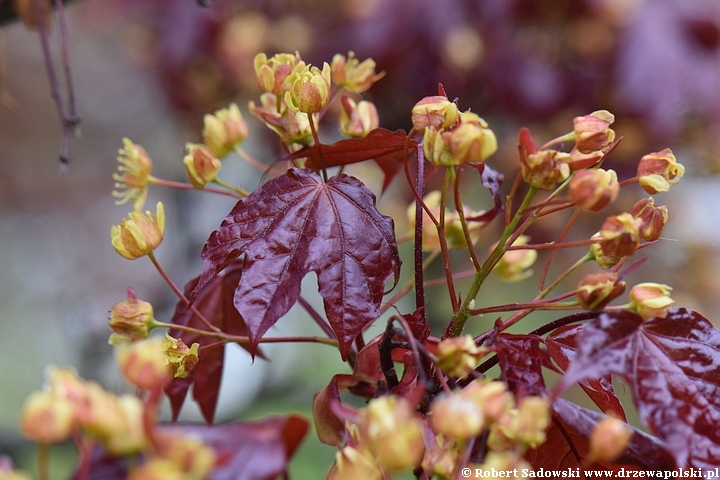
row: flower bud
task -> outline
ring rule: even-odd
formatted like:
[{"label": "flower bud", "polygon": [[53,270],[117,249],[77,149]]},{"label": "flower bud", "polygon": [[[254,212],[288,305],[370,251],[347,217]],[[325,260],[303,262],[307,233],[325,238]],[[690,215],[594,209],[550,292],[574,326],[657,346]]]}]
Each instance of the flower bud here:
[{"label": "flower bud", "polygon": [[[537,258],[537,251],[533,249],[520,249],[516,250],[509,250],[504,253],[493,269],[493,272],[502,280],[508,282],[514,282],[522,280],[531,276],[533,272],[530,268],[534,263]],[[517,246],[526,245],[531,238],[525,235],[520,235],[512,245]],[[494,250],[496,245],[491,247],[490,251]]]},{"label": "flower bud", "polygon": [[334,55],[331,64],[332,80],[341,87],[345,88],[351,92],[362,93],[366,91],[377,81],[384,76],[384,72],[377,74],[375,72],[376,63],[370,58],[361,62],[356,58],[354,52],[350,51],[347,58],[340,54]]},{"label": "flower bud", "polygon": [[633,217],[638,218],[642,220],[642,224],[640,228],[640,236],[647,241],[654,241],[660,238],[665,225],[668,220],[668,210],[666,206],[656,206],[653,197],[648,197],[637,202],[633,207],[630,212]]},{"label": "flower bud", "polygon": [[159,456],[173,462],[178,468],[182,472],[190,479],[203,479],[208,477],[217,460],[217,455],[214,450],[200,439],[195,437],[173,434],[159,438]]},{"label": "flower bud", "polygon": [[369,447],[374,456],[384,468],[393,471],[413,467],[421,461],[424,450],[424,442],[422,432],[422,426],[413,409],[407,400],[392,395],[371,400],[365,411],[361,413],[358,425],[363,444]]},{"label": "flower bud", "polygon": [[455,124],[459,117],[459,111],[455,103],[451,102],[444,96],[428,96],[416,103],[412,110],[412,124],[416,131],[421,131],[430,126],[439,129],[447,128]]},{"label": "flower bud", "polygon": [[667,309],[675,302],[670,296],[672,288],[665,284],[649,283],[636,284],[631,290],[629,294],[630,300],[630,308],[646,320],[654,317],[665,318],[667,314]]},{"label": "flower bud", "polygon": [[544,442],[546,437],[545,432],[550,424],[550,410],[548,401],[540,397],[532,396],[524,397],[519,403],[518,408],[518,415],[516,421],[514,435],[516,440],[532,448],[536,447]]},{"label": "flower bud", "polygon": [[433,430],[438,433],[448,437],[463,441],[478,436],[481,432],[485,423],[485,419],[481,408],[473,401],[458,394],[450,395],[437,398],[433,403],[431,409],[431,415]]},{"label": "flower bud", "polygon": [[475,380],[460,392],[462,396],[471,400],[480,407],[485,418],[486,424],[490,424],[494,423],[500,419],[504,413],[514,407],[514,396],[509,392],[505,383],[500,381],[487,381]]},{"label": "flower bud", "polygon": [[180,339],[176,339],[167,334],[166,339],[163,343],[163,350],[172,369],[175,378],[186,378],[189,373],[199,361],[199,343],[193,343],[190,348]]},{"label": "flower bud", "polygon": [[237,105],[233,103],[227,108],[221,109],[215,112],[214,115],[204,115],[204,127],[202,132],[203,142],[215,158],[222,158],[228,154],[235,146],[243,141],[248,136],[248,127]]},{"label": "flower bud", "polygon": [[601,310],[611,301],[621,295],[625,290],[627,284],[623,281],[619,281],[616,273],[610,272],[600,272],[586,275],[580,283],[577,289],[577,298],[581,306],[585,309],[591,311],[597,311]]},{"label": "flower bud", "polygon": [[72,404],[63,397],[47,391],[35,391],[27,398],[20,414],[20,429],[25,436],[38,443],[47,444],[61,442],[69,437],[74,427],[74,416]]},{"label": "flower bud", "polygon": [[497,140],[493,131],[488,128],[488,124],[483,120],[475,115],[479,122],[461,122],[451,130],[448,142],[450,153],[456,165],[460,165],[469,162],[483,162],[490,156],[497,151]]},{"label": "flower bud", "polygon": [[111,317],[108,325],[113,332],[108,342],[113,345],[147,339],[150,331],[155,327],[154,311],[151,304],[142,300],[138,300],[133,290],[128,288],[128,298],[111,306]]},{"label": "flower bud", "polygon": [[330,66],[325,62],[322,71],[315,67],[306,67],[306,69],[292,73],[286,80],[283,88],[287,88],[284,97],[285,102],[288,108],[294,112],[312,113],[321,111],[329,101],[331,76]]},{"label": "flower bud", "polygon": [[359,138],[363,138],[371,131],[379,127],[379,118],[375,105],[371,102],[362,100],[358,103],[343,95],[342,100],[342,106],[339,124],[341,134],[352,137]]},{"label": "flower bud", "polygon": [[576,147],[582,153],[588,153],[597,151],[613,141],[615,137],[615,133],[612,129],[608,128],[614,121],[614,115],[605,110],[600,110],[587,115],[574,118],[574,130],[576,137]]},{"label": "flower bud", "polygon": [[450,166],[458,164],[453,159],[449,146],[449,142],[450,132],[443,130],[439,130],[432,126],[428,126],[424,131],[423,142],[423,149],[425,158],[434,166]]},{"label": "flower bud", "polygon": [[[249,102],[249,109],[251,113],[265,123],[265,125],[276,133],[284,144],[291,145],[296,143],[302,145],[309,145],[312,140],[312,132],[308,117],[305,113],[294,112],[287,108],[283,101],[279,109],[277,107],[277,97],[269,92],[261,95],[260,99],[261,105],[257,106],[253,101]],[[313,117],[316,126],[318,122],[316,113]]]},{"label": "flower bud", "polygon": [[383,472],[374,460],[365,452],[354,448],[350,446],[346,446],[340,451],[336,453],[336,466],[330,473],[327,480],[380,480],[383,476]]},{"label": "flower bud", "polygon": [[530,185],[539,188],[547,190],[552,190],[559,183],[567,179],[570,174],[570,168],[567,162],[570,158],[569,154],[553,150],[542,150],[535,153],[530,153],[526,155],[521,155],[521,167],[523,179]]},{"label": "flower bud", "polygon": [[625,423],[621,421],[610,417],[607,417],[597,423],[592,432],[590,438],[590,449],[588,455],[588,459],[592,461],[608,462],[612,462],[618,458],[625,450],[633,435],[633,430]]},{"label": "flower bud", "polygon": [[676,159],[671,150],[667,148],[659,152],[649,154],[642,157],[638,165],[637,177],[640,185],[647,193],[654,194],[667,191],[680,180],[684,173],[684,168],[682,164],[677,163]]},{"label": "flower bud", "polygon": [[471,335],[465,335],[460,337],[453,337],[442,340],[437,346],[437,359],[436,366],[443,372],[451,376],[458,378],[462,378],[468,375],[477,366],[480,359],[488,353],[488,349],[483,347],[477,347]]},{"label": "flower bud", "polygon": [[203,145],[199,145],[187,144],[186,149],[187,153],[183,160],[188,178],[195,188],[202,189],[216,178],[218,173],[221,168],[221,162],[211,152],[208,148]]},{"label": "flower bud", "polygon": [[569,186],[569,194],[572,200],[585,211],[599,212],[618,197],[619,189],[619,184],[617,178],[616,172],[612,170],[594,169],[592,170],[585,170],[577,172],[571,180]]},{"label": "flower bud", "polygon": [[622,213],[622,214],[608,217],[603,224],[600,233],[602,240],[600,244],[603,254],[616,256],[620,257],[632,255],[637,249],[639,245],[640,237],[639,229],[642,225],[642,221],[634,217],[629,213]]},{"label": "flower bud", "polygon": [[604,158],[605,154],[602,150],[586,153],[582,153],[574,146],[569,153],[569,159],[567,160],[571,172],[593,167],[599,163]]},{"label": "flower bud", "polygon": [[602,238],[599,231],[590,238],[599,242],[591,244],[590,249],[590,253],[592,257],[601,268],[605,269],[610,268],[617,264],[621,259],[621,257],[614,255],[607,255],[603,252],[601,244]]},{"label": "flower bud", "polygon": [[131,383],[139,388],[147,390],[152,390],[159,387],[173,375],[168,363],[167,359],[163,350],[163,341],[150,339],[130,346],[122,346],[118,351],[118,362],[123,376]]},{"label": "flower bud", "polygon": [[154,250],[161,242],[163,238],[165,223],[164,207],[162,203],[158,202],[155,215],[148,211],[144,214],[137,212],[129,212],[130,219],[123,219],[119,225],[111,227],[111,233],[112,243],[116,251],[122,256],[128,259],[135,259],[146,255]]},{"label": "flower bud", "polygon": [[114,187],[127,190],[123,192],[115,191],[111,193],[118,199],[115,204],[123,204],[129,201],[134,201],[134,210],[139,211],[142,207],[147,195],[148,184],[151,178],[150,174],[152,170],[152,162],[149,156],[143,147],[136,145],[127,138],[123,138],[124,147],[118,151],[119,155],[117,159],[120,165],[118,165],[118,173],[113,173],[113,178],[116,182]]},{"label": "flower bud", "polygon": [[298,66],[305,67],[297,51],[295,55],[284,53],[277,54],[268,59],[266,54],[262,53],[257,54],[254,59],[254,67],[257,78],[258,84],[264,92],[269,92],[276,96],[284,94],[283,87],[284,83],[287,78]]}]

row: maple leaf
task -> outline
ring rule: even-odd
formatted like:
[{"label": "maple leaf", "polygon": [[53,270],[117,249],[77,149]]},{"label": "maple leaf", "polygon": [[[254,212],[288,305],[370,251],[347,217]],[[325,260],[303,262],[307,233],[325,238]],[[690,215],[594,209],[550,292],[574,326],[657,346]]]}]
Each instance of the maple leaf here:
[{"label": "maple leaf", "polygon": [[691,467],[703,469],[713,469],[720,464],[720,332],[705,318],[696,312],[680,308],[669,310],[666,318],[655,318],[645,321],[637,314],[627,311],[603,313],[585,326],[577,336],[576,356],[557,390],[562,391],[572,384],[588,378],[598,378],[612,373],[622,375],[630,385],[640,418],[662,439],[679,467]]},{"label": "maple leaf", "polygon": [[[605,413],[626,421],[624,409],[613,388],[611,375],[607,374],[597,379],[587,379],[580,382],[580,386],[594,403]],[[576,336],[583,328],[585,324],[573,324],[560,327],[547,336],[544,341],[550,355],[562,370],[567,370],[575,357]]]},{"label": "maple leaf", "polygon": [[406,155],[413,155],[418,143],[408,138],[404,130],[391,131],[381,128],[376,128],[362,138],[344,139],[330,145],[320,144],[320,149],[315,145],[303,149],[281,160],[308,157],[307,166],[315,170],[352,164],[371,159],[375,161],[384,173],[382,192],[386,190],[392,180],[402,166]]},{"label": "maple leaf", "polygon": [[[194,385],[193,395],[206,421],[211,424],[215,414],[222,375],[224,369],[225,345],[216,338],[170,329],[169,334],[176,338],[182,338],[187,345],[198,342],[202,349],[198,363],[186,378],[176,378],[165,386],[165,392],[170,401],[173,421],[176,421],[184,403],[190,386]],[[242,275],[242,264],[236,263],[226,269],[223,276],[216,276],[200,291],[195,299],[194,306],[212,324],[224,332],[232,335],[247,336],[247,329],[243,319],[233,305],[234,290]],[[180,301],[177,305],[171,323],[206,330],[207,326],[187,306],[184,302]],[[189,282],[185,287],[185,295],[190,296],[199,281],[198,277]],[[258,351],[258,355],[265,358],[262,352]]]},{"label": "maple leaf", "polygon": [[543,367],[555,370],[547,353],[540,349],[539,343],[543,340],[540,336],[530,334],[522,335],[502,333],[498,335],[490,346],[496,349],[502,373],[502,378],[508,385],[509,389],[517,395],[523,396],[528,395],[543,395],[547,392],[542,372]]},{"label": "maple leaf", "polygon": [[318,274],[319,292],[323,298],[326,315],[337,337],[342,358],[346,359],[351,344],[364,326],[377,318],[386,283],[392,274],[398,282],[400,263],[392,219],[379,213],[375,206],[375,195],[356,178],[345,175],[334,176],[326,183],[309,169],[293,169],[267,183],[247,197],[239,201],[217,230],[212,233],[202,252],[204,271],[191,297],[222,270],[244,254],[243,272],[234,295],[234,305],[246,321],[251,351],[255,350],[264,333],[293,306],[299,297],[301,280],[309,271]]}]

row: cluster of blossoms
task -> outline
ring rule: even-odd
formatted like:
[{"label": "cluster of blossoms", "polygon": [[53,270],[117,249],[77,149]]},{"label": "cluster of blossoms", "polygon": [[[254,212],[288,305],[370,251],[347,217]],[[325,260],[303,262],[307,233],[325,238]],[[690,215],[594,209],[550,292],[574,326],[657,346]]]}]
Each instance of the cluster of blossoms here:
[{"label": "cluster of blossoms", "polygon": [[[174,365],[187,363],[188,355],[196,355],[197,344],[194,353],[179,353],[179,341],[170,337],[166,340],[150,340],[121,348],[118,357],[119,367],[126,379],[136,387],[151,393],[144,400],[134,395],[115,395],[103,389],[99,384],[82,380],[72,369],[48,368],[45,388],[30,395],[26,401],[20,416],[20,426],[24,435],[44,446],[73,439],[81,451],[89,451],[99,444],[109,455],[129,458],[142,457],[142,462],[134,462],[129,472],[129,479],[181,478],[187,480],[199,480],[205,478],[215,464],[216,454],[198,438],[161,430],[157,424],[159,392],[163,384],[172,378]],[[178,356],[183,357],[183,361],[177,362]]]}]

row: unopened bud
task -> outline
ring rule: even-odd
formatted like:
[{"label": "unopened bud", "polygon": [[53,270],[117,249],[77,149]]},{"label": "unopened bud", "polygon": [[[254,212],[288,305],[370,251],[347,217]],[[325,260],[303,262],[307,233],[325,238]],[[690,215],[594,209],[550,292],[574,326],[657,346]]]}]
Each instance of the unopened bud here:
[{"label": "unopened bud", "polygon": [[633,207],[630,212],[633,216],[642,220],[642,224],[640,228],[640,233],[643,239],[647,241],[654,241],[660,238],[665,225],[668,220],[668,210],[666,206],[656,206],[653,197],[648,197],[637,202]]},{"label": "unopened bud", "polygon": [[248,127],[237,105],[233,103],[227,108],[220,109],[212,115],[204,115],[204,127],[202,132],[203,142],[215,158],[222,158],[228,154],[235,146],[243,141],[248,136]]},{"label": "unopened bud", "polygon": [[478,116],[473,114],[476,121],[462,121],[451,130],[448,142],[450,153],[455,163],[459,165],[471,162],[482,162],[497,151],[497,140],[493,131],[488,128],[488,124]]},{"label": "unopened bud", "polygon": [[129,346],[122,346],[118,351],[118,362],[123,376],[131,383],[141,389],[152,390],[159,387],[166,381],[172,377],[172,373],[163,350],[163,341],[151,339]]},{"label": "unopened bud", "polygon": [[519,402],[517,422],[515,426],[515,439],[521,443],[533,448],[543,443],[546,437],[545,431],[550,426],[550,410],[548,401],[540,397],[533,396],[529,396],[524,398]]},{"label": "unopened bud", "polygon": [[488,349],[483,347],[476,346],[471,334],[458,337],[453,337],[442,340],[437,346],[437,366],[443,372],[451,376],[458,378],[462,378],[466,376],[477,367],[479,360],[488,353]]},{"label": "unopened bud", "polygon": [[590,238],[597,242],[590,245],[590,253],[592,257],[601,268],[605,269],[610,268],[615,265],[623,258],[615,255],[608,255],[603,252],[601,244],[603,240],[598,231]]},{"label": "unopened bud", "polygon": [[574,125],[574,131],[576,135],[576,147],[582,153],[588,153],[597,151],[613,141],[615,137],[615,132],[608,127],[614,122],[614,115],[605,110],[599,110],[588,115],[576,117],[573,121]]},{"label": "unopened bud", "polygon": [[645,319],[649,319],[654,317],[665,318],[667,314],[667,310],[675,301],[669,296],[672,289],[669,285],[648,282],[635,285],[631,290],[629,294],[631,302],[630,308],[636,312]]},{"label": "unopened bud", "polygon": [[592,432],[590,438],[590,449],[588,455],[588,459],[592,461],[608,462],[612,462],[618,458],[625,450],[633,435],[633,430],[625,423],[619,420],[609,417],[607,417],[597,423]]},{"label": "unopened bud", "polygon": [[437,129],[433,126],[429,126],[424,130],[423,144],[423,148],[425,159],[435,166],[449,166],[456,165],[449,147],[449,142],[450,132]]},{"label": "unopened bud", "polygon": [[[501,280],[508,282],[514,282],[522,280],[532,275],[533,271],[530,268],[534,263],[537,258],[537,251],[533,249],[518,249],[516,250],[509,250],[504,253],[493,269],[493,273],[498,276]],[[520,235],[512,245],[517,246],[526,245],[531,238],[525,235]],[[494,250],[495,246],[490,249]]]},{"label": "unopened bud", "polygon": [[543,150],[536,152],[521,156],[522,177],[529,185],[546,190],[552,190],[559,183],[567,179],[570,174],[570,168],[567,162],[570,158],[568,153],[551,150]]},{"label": "unopened bud", "polygon": [[330,473],[327,480],[379,480],[383,477],[383,473],[376,461],[365,452],[349,446],[346,446],[340,451],[336,453],[336,463],[335,467]]},{"label": "unopened bud", "polygon": [[603,209],[617,198],[619,191],[619,185],[617,178],[616,172],[612,170],[595,169],[591,170],[585,170],[577,172],[571,180],[569,186],[569,193],[572,200],[585,211],[597,212]]},{"label": "unopened bud", "polygon": [[635,218],[629,213],[622,213],[622,214],[608,217],[603,224],[599,235],[604,239],[600,244],[602,251],[605,255],[611,255],[620,257],[632,255],[637,250],[640,240],[640,234],[639,230],[642,224],[642,220]]},{"label": "unopened bud", "polygon": [[586,275],[580,283],[577,289],[577,298],[581,306],[585,309],[591,311],[597,311],[601,310],[611,301],[619,296],[625,291],[626,285],[625,281],[619,281],[616,273],[610,272],[600,272]]},{"label": "unopened bud", "polygon": [[455,103],[451,102],[445,96],[431,96],[421,99],[412,109],[412,124],[416,131],[421,131],[430,126],[438,130],[448,128],[457,122],[459,115],[459,111]]},{"label": "unopened bud", "polygon": [[342,98],[342,106],[339,123],[340,127],[340,132],[344,135],[359,138],[363,138],[371,131],[379,127],[379,119],[376,107],[372,102],[366,101],[361,101],[357,103],[344,95]]},{"label": "unopened bud", "polygon": [[649,154],[642,157],[638,165],[637,175],[640,186],[649,194],[654,194],[667,191],[681,179],[685,170],[682,164],[678,164],[672,150],[666,148],[659,152]]},{"label": "unopened bud", "polygon": [[567,161],[572,172],[593,167],[599,163],[603,159],[605,155],[602,150],[585,153],[580,152],[577,147],[573,147],[569,153],[569,158]]},{"label": "unopened bud", "polygon": [[437,433],[462,441],[478,436],[482,430],[485,424],[485,419],[481,408],[473,401],[458,394],[452,394],[447,396],[442,396],[434,401],[431,408],[431,414],[433,430]]},{"label": "unopened bud", "polygon": [[68,400],[51,392],[39,391],[32,393],[25,402],[20,415],[20,429],[25,436],[38,443],[49,444],[63,441],[69,437],[74,427],[74,418],[73,407]]},{"label": "unopened bud", "polygon": [[156,323],[152,305],[148,302],[137,299],[135,293],[132,289],[128,288],[127,294],[128,298],[113,305],[111,309],[111,316],[108,326],[113,332],[108,342],[114,345],[146,339]]},{"label": "unopened bud", "polygon": [[221,163],[206,146],[189,144],[185,147],[187,153],[183,160],[188,178],[195,188],[200,189],[204,189],[206,185],[216,179],[217,175],[221,168]]},{"label": "unopened bud", "polygon": [[462,390],[461,395],[466,398],[470,399],[481,408],[485,418],[486,424],[491,424],[496,422],[505,412],[514,407],[514,396],[509,392],[505,383],[500,381],[488,381],[476,380]]}]

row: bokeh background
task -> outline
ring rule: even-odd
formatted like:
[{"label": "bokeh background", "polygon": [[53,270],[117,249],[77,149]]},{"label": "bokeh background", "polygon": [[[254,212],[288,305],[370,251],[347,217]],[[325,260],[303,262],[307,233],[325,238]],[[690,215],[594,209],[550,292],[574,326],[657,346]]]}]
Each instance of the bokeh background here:
[{"label": "bokeh background", "polygon": [[[0,450],[31,471],[34,449],[18,435],[17,416],[25,396],[42,385],[45,364],[74,365],[82,375],[118,392],[125,388],[114,367],[106,323],[110,306],[124,297],[128,286],[155,305],[158,319],[169,319],[176,300],[145,258],[130,262],[113,252],[108,232],[131,208],[112,204],[116,152],[124,136],[145,147],[154,161],[154,176],[183,181],[183,145],[199,140],[203,115],[234,101],[242,107],[252,131],[244,149],[270,164],[278,151],[271,133],[247,114],[246,102],[259,94],[251,62],[256,53],[298,52],[315,65],[353,49],[359,58],[373,57],[386,76],[365,96],[377,104],[383,127],[410,129],[409,110],[423,96],[436,94],[439,81],[463,110],[469,108],[483,116],[497,133],[501,149],[488,163],[511,179],[517,170],[516,137],[518,128],[528,125],[535,139],[542,142],[572,129],[572,117],[605,108],[616,114],[615,131],[624,139],[606,165],[617,170],[621,179],[631,177],[641,155],[670,146],[687,171],[680,185],[655,200],[670,207],[670,221],[661,242],[640,254],[652,259],[628,277],[628,282],[653,281],[672,285],[677,304],[697,309],[716,322],[720,316],[720,182],[720,3],[710,0],[389,0],[216,0],[206,9],[191,0],[80,0],[67,7],[70,54],[82,124],[82,138],[72,141],[73,160],[67,173],[59,174],[60,124],[52,101],[37,33],[16,22],[0,28],[0,381]],[[270,349],[271,362],[252,362],[238,349],[229,349],[236,368],[226,371],[220,419],[250,419],[291,410],[309,414],[311,396],[344,368],[336,353],[319,345]],[[232,201],[199,193],[152,188],[147,205],[163,200],[169,217],[166,238],[157,255],[177,283],[182,285],[201,272],[199,253],[204,241],[232,206]],[[298,478],[321,478],[332,460],[333,450],[319,446],[312,433],[291,468]],[[403,215],[411,198],[397,180],[380,201],[382,211],[396,216],[399,234],[407,229]],[[224,161],[223,178],[252,190],[261,183],[263,173],[232,158]],[[535,288],[532,279],[517,284],[491,283],[478,304],[503,303]],[[278,334],[314,334],[313,325],[298,311],[278,324]],[[448,319],[444,288],[429,289],[431,314],[436,330]],[[605,214],[585,217],[573,239],[585,238],[599,228]],[[561,217],[532,233],[538,241],[549,238],[568,219]],[[621,196],[615,209],[628,209],[644,192],[633,186]],[[73,460],[60,450],[54,475],[64,479]],[[371,188],[379,192],[380,174],[370,166],[361,170]],[[326,141],[338,138],[332,113],[323,128]],[[479,251],[491,243],[492,226]],[[480,207],[487,198],[470,199]]]}]

